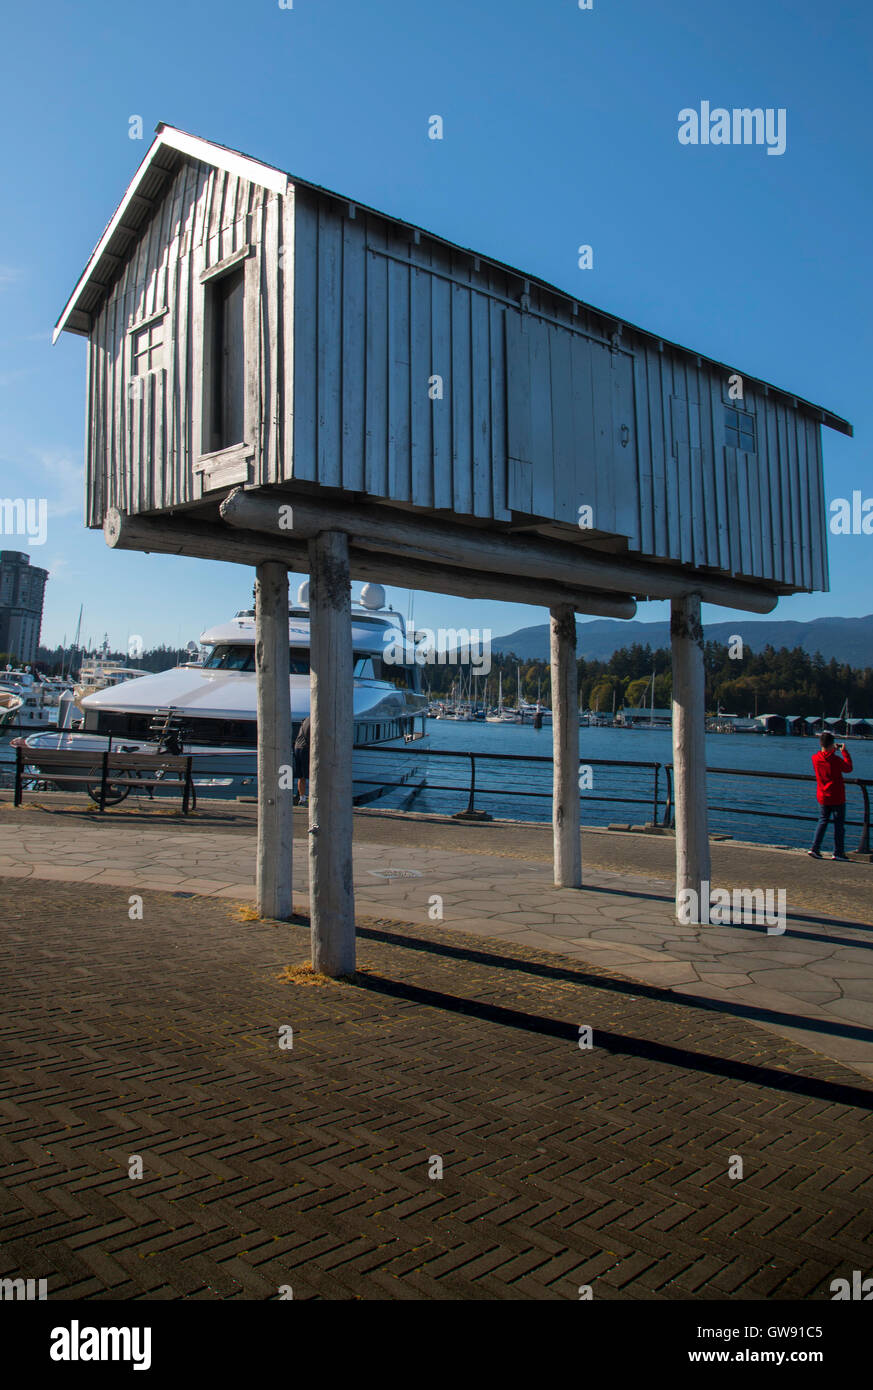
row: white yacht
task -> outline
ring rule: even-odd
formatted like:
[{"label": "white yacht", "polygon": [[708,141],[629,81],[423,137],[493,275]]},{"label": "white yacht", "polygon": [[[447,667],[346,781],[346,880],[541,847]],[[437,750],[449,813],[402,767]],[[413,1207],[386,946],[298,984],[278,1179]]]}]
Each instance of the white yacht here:
[{"label": "white yacht", "polygon": [[[205,631],[199,641],[209,650],[202,665],[188,663],[94,692],[80,701],[84,719],[81,732],[60,731],[27,737],[28,766],[39,770],[39,749],[153,751],[156,747],[155,723],[171,715],[181,728],[184,751],[192,755],[194,784],[198,791],[230,797],[255,793],[257,768],[255,649],[255,610],[241,610],[232,620]],[[424,785],[426,697],[421,691],[421,669],[414,661],[414,644],[408,642],[401,616],[385,608],[385,592],[381,585],[369,583],[352,606],[354,732],[353,787],[356,804],[373,800],[404,787],[408,797]],[[296,605],[288,610],[291,671],[292,742],[310,708],[308,583],[301,584]],[[50,780],[65,790],[62,772],[53,767]],[[396,749],[394,757],[369,750]]]},{"label": "white yacht", "polygon": [[[63,690],[71,688],[70,683],[54,678],[47,678],[27,667],[23,669],[14,669],[7,667],[5,671],[0,671],[0,703],[10,712],[4,723],[21,731],[43,730],[54,727],[58,723],[59,697]],[[16,697],[18,705],[12,705],[6,697]]]},{"label": "white yacht", "polygon": [[77,683],[74,688],[75,702],[81,709],[83,700],[92,694],[134,679],[142,678],[146,674],[142,669],[125,667],[119,663],[109,660],[104,643],[104,648],[99,654],[86,657],[83,659]]}]

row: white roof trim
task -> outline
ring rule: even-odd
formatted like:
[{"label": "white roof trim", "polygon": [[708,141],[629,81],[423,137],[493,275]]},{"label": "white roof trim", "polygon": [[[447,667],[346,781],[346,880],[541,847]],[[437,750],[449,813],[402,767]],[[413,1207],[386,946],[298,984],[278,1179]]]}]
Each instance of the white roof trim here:
[{"label": "white roof trim", "polygon": [[52,337],[53,344],[65,329],[81,293],[117,228],[123,221],[126,210],[159,151],[165,146],[196,159],[256,183],[275,193],[286,194],[289,182],[287,174],[224,147],[186,133],[173,127],[159,124],[155,138],[135,174],[121,202],[89,259],[85,269],[56,324]]},{"label": "white roof trim", "polygon": [[203,162],[208,163],[264,187],[277,194],[285,194],[289,181],[286,173],[224,147],[169,126],[158,125],[158,141]]}]

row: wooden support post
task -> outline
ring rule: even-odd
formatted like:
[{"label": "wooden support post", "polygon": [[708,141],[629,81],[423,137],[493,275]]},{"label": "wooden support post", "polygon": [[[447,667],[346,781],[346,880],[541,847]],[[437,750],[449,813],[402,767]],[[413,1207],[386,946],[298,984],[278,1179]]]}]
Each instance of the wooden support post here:
[{"label": "wooden support post", "polygon": [[564,605],[550,609],[551,685],[552,689],[554,883],[560,887],[580,888],[582,883],[579,773],[579,722],[577,704],[576,626],[574,608]]},{"label": "wooden support post", "polygon": [[[700,620],[700,597],[694,595],[671,602],[671,629],[673,682],[673,713],[672,728],[676,816],[676,910],[683,921],[706,924],[709,920],[711,866],[708,827],[705,738],[705,695],[703,649],[703,632]],[[689,900],[687,891],[692,889],[694,896]]]},{"label": "wooden support post", "polygon": [[265,917],[284,920],[292,916],[293,777],[291,728],[288,581],[286,566],[269,560],[256,565],[256,633],[258,820],[256,885],[258,912]]},{"label": "wooden support post", "polygon": [[356,957],[352,855],[352,757],[354,721],[349,552],[347,535],[337,532],[323,532],[310,541],[310,689],[311,693],[309,866],[312,962],[314,970],[333,977],[354,973]]}]

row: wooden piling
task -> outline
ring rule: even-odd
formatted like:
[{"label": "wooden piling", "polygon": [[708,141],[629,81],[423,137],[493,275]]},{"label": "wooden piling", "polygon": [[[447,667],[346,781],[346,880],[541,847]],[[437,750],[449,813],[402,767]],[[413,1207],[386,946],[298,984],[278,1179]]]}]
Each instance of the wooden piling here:
[{"label": "wooden piling", "polygon": [[[709,890],[711,874],[706,781],[704,660],[699,596],[693,595],[671,602],[671,629],[673,684],[673,713],[672,726],[674,771],[676,844],[676,908],[686,922],[708,922]],[[693,890],[694,898],[688,902],[685,890]]]},{"label": "wooden piling", "polygon": [[258,822],[256,879],[258,911],[262,916],[283,920],[292,916],[293,779],[291,726],[288,597],[288,576],[284,565],[271,561],[257,564],[255,589],[257,722]]},{"label": "wooden piling", "polygon": [[580,798],[578,780],[579,751],[578,686],[577,678],[575,613],[571,606],[561,605],[550,610],[550,642],[552,689],[554,881],[557,887],[580,888],[582,883],[580,819]]},{"label": "wooden piling", "polygon": [[339,532],[323,532],[309,542],[310,567],[311,689],[309,860],[312,965],[315,970],[329,976],[349,975],[355,971],[356,953],[352,867],[352,758],[354,719],[349,553],[347,536]]}]

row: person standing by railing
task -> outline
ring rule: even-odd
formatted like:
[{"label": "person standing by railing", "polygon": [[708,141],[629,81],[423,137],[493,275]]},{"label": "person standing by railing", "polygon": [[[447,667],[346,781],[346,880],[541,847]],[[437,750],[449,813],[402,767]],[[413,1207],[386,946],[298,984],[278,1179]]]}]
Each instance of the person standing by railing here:
[{"label": "person standing by railing", "polygon": [[821,750],[812,756],[817,784],[817,799],[820,807],[819,820],[812,847],[808,852],[809,856],[818,859],[822,857],[820,850],[824,835],[831,816],[834,821],[834,860],[846,860],[845,847],[845,819],[846,797],[843,774],[853,772],[851,756],[843,743],[836,746],[833,735],[826,731],[820,735]]},{"label": "person standing by railing", "polygon": [[294,773],[297,779],[297,795],[295,799],[297,804],[306,804],[307,798],[310,764],[310,735],[311,723],[310,716],[307,715],[301,725],[293,746],[294,768]]}]

